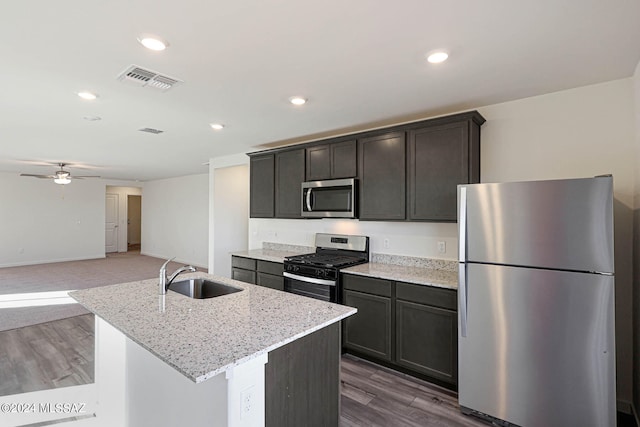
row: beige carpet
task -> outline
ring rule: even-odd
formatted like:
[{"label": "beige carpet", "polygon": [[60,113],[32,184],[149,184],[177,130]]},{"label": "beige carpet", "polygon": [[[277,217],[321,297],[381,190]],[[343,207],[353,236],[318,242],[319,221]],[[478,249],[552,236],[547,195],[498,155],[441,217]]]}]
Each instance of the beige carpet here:
[{"label": "beige carpet", "polygon": [[[104,259],[45,264],[18,267],[0,268],[0,296],[19,293],[58,291],[83,289],[158,277],[159,269],[165,260],[141,255],[137,252],[110,254]],[[15,308],[0,308],[0,331],[8,330],[88,313],[78,304],[63,304],[46,306]],[[169,272],[178,268],[181,264],[172,262],[169,266]]]}]

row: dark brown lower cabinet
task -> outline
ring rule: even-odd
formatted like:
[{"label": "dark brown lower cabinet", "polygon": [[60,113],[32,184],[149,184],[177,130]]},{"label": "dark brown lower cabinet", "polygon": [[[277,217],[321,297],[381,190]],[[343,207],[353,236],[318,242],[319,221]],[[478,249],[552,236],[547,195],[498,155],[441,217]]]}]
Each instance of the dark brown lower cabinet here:
[{"label": "dark brown lower cabinet", "polygon": [[272,351],[268,355],[268,362],[265,367],[265,427],[339,426],[340,396],[340,323],[336,323]]},{"label": "dark brown lower cabinet", "polygon": [[236,256],[232,256],[232,279],[248,283],[255,284],[256,282],[256,259],[247,258]]},{"label": "dark brown lower cabinet", "polygon": [[246,258],[234,255],[232,258],[232,279],[267,287],[278,290],[284,290],[283,263],[259,260],[251,258]]},{"label": "dark brown lower cabinet", "polygon": [[455,290],[385,280],[374,278],[343,274],[343,300],[345,305],[356,307],[358,312],[343,322],[343,346],[346,351],[396,369],[428,379],[454,389],[457,384],[457,294]]},{"label": "dark brown lower cabinet", "polygon": [[450,383],[457,384],[457,313],[453,311],[411,302],[396,300],[396,363],[407,368]]},{"label": "dark brown lower cabinet", "polygon": [[284,279],[282,275],[279,276],[261,272],[257,272],[257,277],[256,284],[262,286],[282,291],[284,290]]},{"label": "dark brown lower cabinet", "polygon": [[392,328],[391,324],[392,314],[391,298],[348,290],[343,290],[343,304],[358,308],[358,313],[344,320],[344,347],[387,361],[392,361]]},{"label": "dark brown lower cabinet", "polygon": [[233,267],[232,270],[232,279],[252,284],[256,284],[256,272]]}]

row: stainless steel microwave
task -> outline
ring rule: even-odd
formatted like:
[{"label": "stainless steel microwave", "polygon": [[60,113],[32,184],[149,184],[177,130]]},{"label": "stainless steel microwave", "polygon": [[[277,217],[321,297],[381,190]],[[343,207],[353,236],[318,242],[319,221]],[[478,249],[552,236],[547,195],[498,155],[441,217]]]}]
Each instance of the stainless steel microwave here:
[{"label": "stainless steel microwave", "polygon": [[345,179],[329,180],[306,182],[302,182],[302,204],[301,213],[302,217],[315,218],[356,218],[357,211],[356,204],[357,179]]}]

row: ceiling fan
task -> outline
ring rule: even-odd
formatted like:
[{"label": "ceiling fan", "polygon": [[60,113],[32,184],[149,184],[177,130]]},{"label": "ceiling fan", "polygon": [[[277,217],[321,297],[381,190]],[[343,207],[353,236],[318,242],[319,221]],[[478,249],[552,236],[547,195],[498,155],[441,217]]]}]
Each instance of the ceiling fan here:
[{"label": "ceiling fan", "polygon": [[[58,163],[60,170],[56,171],[53,175],[45,175],[29,174],[25,174],[21,173],[20,176],[33,177],[43,179],[52,179],[56,184],[65,185],[70,183],[72,177],[70,172],[63,168],[68,165],[65,163]],[[73,176],[73,179],[98,178],[100,176]]]}]

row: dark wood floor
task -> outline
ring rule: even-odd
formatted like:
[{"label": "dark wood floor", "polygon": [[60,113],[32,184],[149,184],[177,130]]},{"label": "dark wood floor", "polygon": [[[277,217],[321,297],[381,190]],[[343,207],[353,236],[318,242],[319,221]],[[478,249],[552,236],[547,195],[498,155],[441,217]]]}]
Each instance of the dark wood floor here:
[{"label": "dark wood floor", "polygon": [[[346,354],[342,359],[341,376],[341,427],[393,427],[397,426],[444,427],[477,427],[490,425],[480,420],[460,414],[457,399],[457,394],[429,383],[368,362]],[[0,396],[91,383],[94,377],[94,318],[92,314],[88,314],[27,327],[0,332]],[[618,427],[636,427],[635,421],[632,416],[618,413]]]},{"label": "dark wood floor", "polygon": [[0,396],[92,383],[94,379],[94,315],[88,314],[21,328],[0,332]]},{"label": "dark wood floor", "polygon": [[341,427],[366,426],[409,426],[424,427],[429,426],[438,427],[453,426],[465,427],[488,426],[485,422],[461,414],[457,400],[457,394],[429,383],[362,360],[346,354],[342,359],[341,376],[342,387],[341,400]]}]

